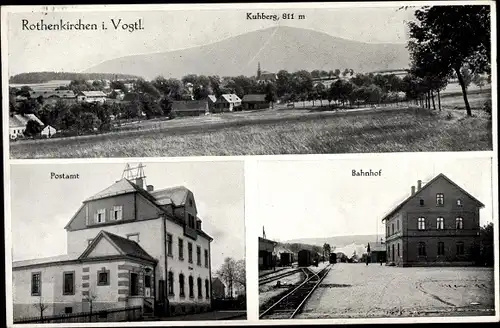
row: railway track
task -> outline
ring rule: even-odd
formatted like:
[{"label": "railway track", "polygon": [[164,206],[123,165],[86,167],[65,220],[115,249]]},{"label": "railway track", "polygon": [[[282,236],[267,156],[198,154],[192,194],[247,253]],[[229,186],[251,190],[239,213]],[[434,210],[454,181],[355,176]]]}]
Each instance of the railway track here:
[{"label": "railway track", "polygon": [[302,269],[306,275],[305,280],[298,285],[276,302],[260,313],[259,319],[292,319],[300,312],[309,298],[327,275],[331,268],[331,264],[330,264],[317,273],[307,268]]},{"label": "railway track", "polygon": [[270,277],[266,277],[259,279],[259,286],[288,276],[295,274],[303,270],[299,269],[296,269],[287,272],[276,275]]}]

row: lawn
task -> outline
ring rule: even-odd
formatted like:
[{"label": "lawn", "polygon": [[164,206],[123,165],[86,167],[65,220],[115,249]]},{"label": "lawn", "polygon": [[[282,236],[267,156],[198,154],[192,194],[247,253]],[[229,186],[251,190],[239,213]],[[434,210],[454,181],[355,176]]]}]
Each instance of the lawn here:
[{"label": "lawn", "polygon": [[[473,117],[467,117],[464,110],[455,110],[431,111],[419,108],[390,108],[355,112],[289,113],[278,110],[241,115],[241,121],[232,116],[230,120],[213,123],[209,122],[196,126],[189,126],[189,118],[171,128],[152,129],[127,133],[93,136],[89,138],[41,140],[34,142],[15,142],[10,145],[11,158],[61,158],[199,156],[299,154],[360,153],[375,152],[466,151],[492,150],[492,123],[487,114],[479,110],[473,110]],[[203,123],[204,118],[194,118]]]}]

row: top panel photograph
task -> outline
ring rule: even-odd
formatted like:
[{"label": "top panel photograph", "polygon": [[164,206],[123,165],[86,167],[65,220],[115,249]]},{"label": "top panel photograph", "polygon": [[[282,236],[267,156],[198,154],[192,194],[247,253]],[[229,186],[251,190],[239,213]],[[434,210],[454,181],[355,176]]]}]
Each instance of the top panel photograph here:
[{"label": "top panel photograph", "polygon": [[485,2],[481,5],[455,5],[390,7],[367,3],[350,7],[333,4],[257,4],[186,6],[52,7],[34,9],[2,8],[4,74],[9,110],[3,109],[4,120],[9,122],[9,136],[4,125],[4,139],[8,139],[10,159],[62,158],[214,156],[410,152],[493,151],[492,98],[497,86],[491,77],[493,3]]}]

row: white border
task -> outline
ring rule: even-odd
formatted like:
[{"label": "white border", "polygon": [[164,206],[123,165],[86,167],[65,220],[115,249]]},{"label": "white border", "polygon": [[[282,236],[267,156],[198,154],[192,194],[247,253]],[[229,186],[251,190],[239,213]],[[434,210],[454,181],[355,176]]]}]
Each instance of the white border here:
[{"label": "white border", "polygon": [[[31,324],[14,326],[45,327],[85,327],[116,326],[120,327],[139,326],[184,326],[188,325],[199,326],[251,325],[266,324],[280,325],[285,324],[330,324],[397,323],[492,322],[499,320],[499,265],[500,255],[498,251],[499,232],[498,221],[498,155],[496,151],[498,147],[497,90],[496,3],[492,1],[402,1],[398,2],[360,2],[324,3],[319,2],[303,3],[266,3],[206,4],[97,5],[45,6],[5,6],[1,8],[1,20],[2,24],[1,39],[2,65],[2,94],[8,94],[8,37],[7,13],[39,12],[47,11],[60,12],[128,11],[221,10],[270,9],[311,9],[360,8],[438,5],[455,5],[474,4],[491,6],[492,98],[493,116],[492,121],[493,151],[465,152],[397,153],[332,154],[322,155],[273,155],[251,156],[221,156],[154,158],[102,158],[68,159],[39,159],[9,160],[9,138],[3,138],[4,152],[4,195],[5,217],[11,218],[10,199],[10,164],[17,165],[91,163],[165,162],[244,161],[245,171],[245,216],[247,272],[247,288],[248,320],[212,321],[177,321],[112,323],[60,324]],[[388,156],[396,160],[409,157],[420,158],[427,157],[437,160],[441,157],[469,158],[492,157],[492,165],[493,213],[495,246],[495,316],[455,317],[370,318],[350,319],[334,319],[258,320],[258,278],[257,259],[257,237],[260,233],[259,228],[253,223],[255,204],[256,183],[251,177],[255,175],[257,161],[287,161],[300,160],[315,161],[349,159],[369,160]],[[13,326],[12,309],[12,285],[6,282],[12,281],[11,220],[6,218],[4,222],[5,231],[6,289],[6,306],[8,327]],[[8,131],[8,97],[3,97],[3,131]]]}]

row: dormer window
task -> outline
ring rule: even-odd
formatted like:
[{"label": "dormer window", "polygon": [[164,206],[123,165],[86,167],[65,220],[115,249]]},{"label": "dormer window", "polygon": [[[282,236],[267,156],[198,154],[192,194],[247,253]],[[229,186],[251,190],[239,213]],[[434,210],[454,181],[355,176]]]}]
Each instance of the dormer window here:
[{"label": "dormer window", "polygon": [[95,214],[94,219],[95,223],[103,223],[105,222],[105,218],[106,210],[104,209],[99,209]]},{"label": "dormer window", "polygon": [[457,199],[457,205],[458,207],[462,207],[463,205],[462,200],[461,199]]},{"label": "dormer window", "polygon": [[420,206],[424,206],[424,199],[421,199],[419,200]]},{"label": "dormer window", "polygon": [[444,204],[444,194],[440,193],[439,193],[437,194],[436,195],[436,206],[443,206]]},{"label": "dormer window", "polygon": [[122,220],[123,207],[121,206],[114,206],[112,212],[112,216],[113,220],[117,221],[118,220]]}]

